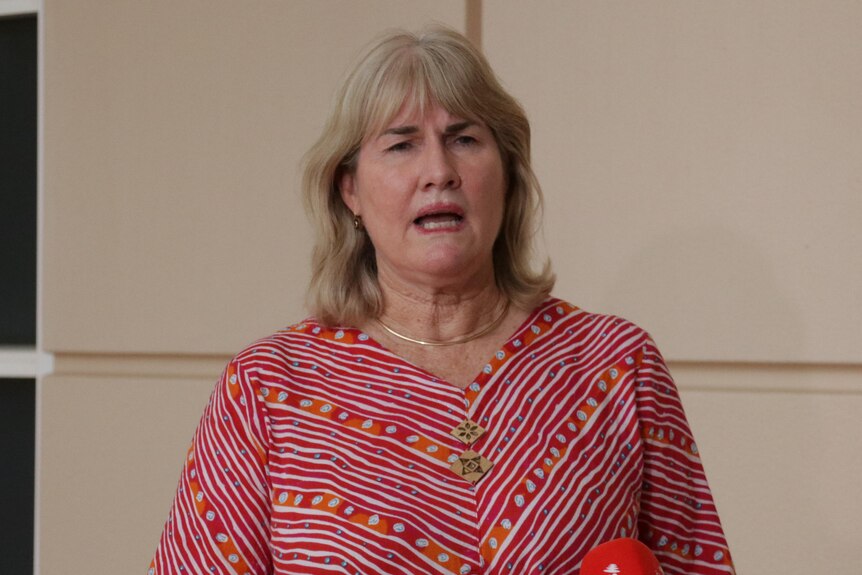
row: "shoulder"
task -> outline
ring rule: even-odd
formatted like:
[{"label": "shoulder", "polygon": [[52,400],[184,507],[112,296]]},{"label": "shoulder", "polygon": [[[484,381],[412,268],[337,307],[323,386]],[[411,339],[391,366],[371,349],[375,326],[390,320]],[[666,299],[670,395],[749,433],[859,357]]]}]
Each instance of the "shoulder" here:
[{"label": "shoulder", "polygon": [[586,341],[592,341],[609,343],[616,342],[625,345],[643,345],[651,341],[650,335],[642,328],[633,322],[617,315],[599,313],[588,311],[558,298],[549,297],[535,310],[534,315],[538,318],[547,321],[556,319],[553,323],[555,331]]},{"label": "shoulder", "polygon": [[663,359],[649,333],[634,322],[615,315],[587,311],[557,298],[549,298],[533,312],[533,326],[539,325],[556,348],[570,349],[579,362],[597,369],[602,369],[608,365],[615,366],[617,370],[632,371],[636,372],[646,364],[663,365]]},{"label": "shoulder", "polygon": [[566,335],[564,340],[573,350],[581,367],[591,373],[600,374],[607,382],[614,381],[623,385],[625,389],[634,394],[639,404],[659,399],[663,401],[676,401],[677,393],[675,385],[661,353],[649,333],[633,322],[616,315],[588,312],[560,301],[562,307],[568,305],[570,310],[558,325],[557,331]]},{"label": "shoulder", "polygon": [[245,347],[231,359],[230,363],[243,372],[250,374],[267,374],[271,376],[287,375],[309,364],[315,364],[345,352],[352,345],[368,337],[356,329],[347,327],[325,326],[313,318],[307,318],[299,322],[288,326],[272,334],[257,340]]},{"label": "shoulder", "polygon": [[311,354],[320,353],[321,344],[325,344],[325,328],[312,318],[308,318],[302,321],[288,326],[274,333],[254,341],[233,356],[229,362],[247,372],[263,369],[289,369],[296,359]]}]

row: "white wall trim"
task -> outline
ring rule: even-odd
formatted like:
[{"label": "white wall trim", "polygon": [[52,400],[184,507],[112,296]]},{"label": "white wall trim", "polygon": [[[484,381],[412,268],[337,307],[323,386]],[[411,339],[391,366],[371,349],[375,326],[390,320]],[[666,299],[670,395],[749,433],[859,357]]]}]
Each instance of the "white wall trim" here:
[{"label": "white wall trim", "polygon": [[37,29],[37,225],[36,310],[36,356],[50,358],[46,363],[46,370],[38,373],[36,380],[34,458],[34,502],[33,545],[33,575],[40,575],[41,571],[40,559],[41,553],[40,533],[41,529],[41,493],[42,377],[53,371],[53,355],[44,351],[43,344],[44,323],[43,310],[43,272],[45,229],[44,152],[45,88],[45,17],[44,0],[29,0],[36,5]]},{"label": "white wall trim", "polygon": [[0,378],[36,378],[52,372],[54,362],[52,354],[41,352],[31,347],[23,347],[1,346],[0,351]]},{"label": "white wall trim", "polygon": [[0,17],[5,17],[32,14],[36,14],[40,12],[42,2],[39,0],[0,0]]}]

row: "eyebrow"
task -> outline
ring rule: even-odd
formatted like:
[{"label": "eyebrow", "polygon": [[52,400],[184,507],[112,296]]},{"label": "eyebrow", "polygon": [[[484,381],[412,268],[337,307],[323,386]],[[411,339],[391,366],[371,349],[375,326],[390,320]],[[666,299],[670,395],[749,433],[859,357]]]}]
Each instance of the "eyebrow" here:
[{"label": "eyebrow", "polygon": [[[406,126],[399,126],[391,128],[385,130],[381,135],[406,135],[418,133],[419,127],[412,125],[408,125]],[[469,120],[448,125],[443,132],[448,135],[460,132],[473,125],[476,123]]]},{"label": "eyebrow", "polygon": [[457,123],[447,126],[444,133],[449,134],[457,133],[462,131],[475,124],[475,122],[469,121],[465,121]]}]

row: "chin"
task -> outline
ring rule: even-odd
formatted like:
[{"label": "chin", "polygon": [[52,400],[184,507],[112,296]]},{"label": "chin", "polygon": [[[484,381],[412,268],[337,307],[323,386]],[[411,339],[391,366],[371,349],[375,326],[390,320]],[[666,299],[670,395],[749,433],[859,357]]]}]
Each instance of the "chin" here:
[{"label": "chin", "polygon": [[[458,257],[451,257],[451,253],[448,257],[435,257],[427,258],[423,263],[422,269],[424,273],[438,278],[444,283],[448,280],[456,281],[468,277],[476,276],[484,266],[479,265],[475,260],[463,256],[463,254]],[[490,257],[488,259],[488,266],[492,267],[492,261]]]}]

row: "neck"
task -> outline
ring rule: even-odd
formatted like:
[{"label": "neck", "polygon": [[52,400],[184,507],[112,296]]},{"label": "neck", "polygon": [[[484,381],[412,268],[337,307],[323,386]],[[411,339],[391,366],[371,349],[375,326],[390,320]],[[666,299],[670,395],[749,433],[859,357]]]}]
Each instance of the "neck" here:
[{"label": "neck", "polygon": [[384,311],[379,318],[383,323],[402,334],[418,339],[429,341],[446,341],[455,340],[482,329],[499,316],[505,305],[505,298],[494,282],[493,271],[473,279],[459,287],[421,286],[406,283],[382,273],[378,276],[385,303]]}]

